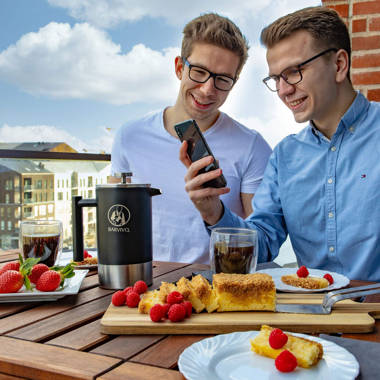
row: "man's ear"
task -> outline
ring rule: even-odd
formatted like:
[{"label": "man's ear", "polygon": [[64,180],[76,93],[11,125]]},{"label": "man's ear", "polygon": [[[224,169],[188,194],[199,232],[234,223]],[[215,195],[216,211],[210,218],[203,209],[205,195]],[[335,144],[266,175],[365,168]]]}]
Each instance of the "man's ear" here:
[{"label": "man's ear", "polygon": [[336,54],[335,60],[336,68],[336,81],[339,83],[343,82],[347,77],[347,76],[349,69],[349,58],[348,54],[345,49],[340,49]]},{"label": "man's ear", "polygon": [[181,80],[182,78],[184,67],[183,61],[181,57],[179,56],[178,55],[175,59],[175,72],[178,79]]}]

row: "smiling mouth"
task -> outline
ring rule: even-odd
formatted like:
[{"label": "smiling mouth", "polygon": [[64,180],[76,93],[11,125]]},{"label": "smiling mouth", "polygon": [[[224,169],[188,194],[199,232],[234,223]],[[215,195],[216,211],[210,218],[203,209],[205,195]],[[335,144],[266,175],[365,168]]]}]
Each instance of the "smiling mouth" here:
[{"label": "smiling mouth", "polygon": [[211,105],[214,103],[202,103],[197,100],[194,96],[194,95],[191,94],[192,97],[197,106],[203,108],[207,108]]},{"label": "smiling mouth", "polygon": [[291,108],[295,108],[305,101],[305,99],[308,97],[303,97],[303,98],[288,102],[288,103]]}]

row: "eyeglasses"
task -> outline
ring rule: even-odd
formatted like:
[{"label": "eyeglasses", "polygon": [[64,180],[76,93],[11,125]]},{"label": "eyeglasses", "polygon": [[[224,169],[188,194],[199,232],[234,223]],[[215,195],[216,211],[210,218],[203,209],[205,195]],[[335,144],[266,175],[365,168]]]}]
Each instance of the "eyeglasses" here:
[{"label": "eyeglasses", "polygon": [[280,78],[281,78],[287,83],[291,85],[297,84],[297,83],[301,82],[303,78],[302,73],[302,66],[318,58],[323,55],[328,53],[332,51],[336,52],[339,50],[335,48],[330,48],[325,50],[309,59],[295,66],[290,67],[285,69],[278,75],[272,75],[267,77],[263,79],[264,84],[268,87],[269,90],[276,92],[279,90]]},{"label": "eyeglasses", "polygon": [[214,87],[219,90],[223,91],[227,91],[231,90],[236,80],[236,79],[228,76],[214,73],[202,67],[196,66],[191,64],[184,58],[182,58],[185,65],[189,67],[189,78],[193,81],[199,83],[204,83],[208,81],[211,76],[214,81]]}]

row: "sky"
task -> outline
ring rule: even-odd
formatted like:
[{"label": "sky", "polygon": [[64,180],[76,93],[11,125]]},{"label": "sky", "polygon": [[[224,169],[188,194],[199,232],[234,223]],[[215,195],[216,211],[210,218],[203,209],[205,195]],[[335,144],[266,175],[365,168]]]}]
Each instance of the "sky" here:
[{"label": "sky", "polygon": [[305,124],[296,124],[290,111],[281,103],[276,94],[270,92],[261,81],[267,74],[264,46],[260,46],[259,38],[262,28],[282,15],[298,9],[322,4],[316,0],[196,0],[184,2],[168,0],[0,0],[0,142],[65,142],[80,152],[111,152],[113,137],[117,129],[125,123],[175,103],[180,83],[174,74],[174,59],[180,52],[183,27],[187,22],[203,13],[215,12],[228,17],[238,25],[250,44],[249,57],[238,81],[221,109],[248,127],[257,130],[273,148],[282,138],[303,128]]}]

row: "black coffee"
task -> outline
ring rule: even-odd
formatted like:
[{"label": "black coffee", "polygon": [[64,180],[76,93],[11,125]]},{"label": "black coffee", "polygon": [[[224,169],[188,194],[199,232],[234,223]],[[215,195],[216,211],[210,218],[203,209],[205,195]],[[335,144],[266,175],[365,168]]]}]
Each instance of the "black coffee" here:
[{"label": "black coffee", "polygon": [[214,251],[215,269],[216,273],[232,273],[245,274],[250,272],[251,264],[253,259],[254,247],[251,242],[239,242],[234,246],[228,245],[223,242],[218,242],[214,244]]},{"label": "black coffee", "polygon": [[43,263],[50,267],[53,266],[56,260],[58,252],[60,235],[43,235],[45,236],[37,235],[22,235],[23,249],[23,255],[25,259],[31,257],[36,258],[40,258],[39,263]]}]

